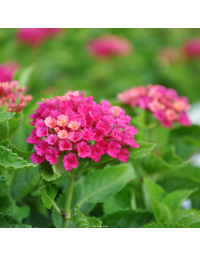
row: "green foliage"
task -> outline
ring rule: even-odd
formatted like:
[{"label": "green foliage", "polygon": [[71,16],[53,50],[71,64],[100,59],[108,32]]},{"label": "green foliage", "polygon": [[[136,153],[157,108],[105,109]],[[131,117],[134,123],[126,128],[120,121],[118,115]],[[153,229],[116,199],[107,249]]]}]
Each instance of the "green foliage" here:
[{"label": "green foliage", "polygon": [[7,214],[3,214],[5,213],[0,212],[0,228],[31,228],[31,226],[25,225],[21,223],[21,221],[16,219],[12,218],[13,217]]},{"label": "green foliage", "polygon": [[150,223],[144,226],[143,228],[187,228],[189,227],[176,223],[156,223],[152,222],[154,223]]},{"label": "green foliage", "polygon": [[79,209],[78,208],[74,208],[71,213],[71,219],[75,224],[78,228],[89,228],[89,223],[85,215],[81,213]]},{"label": "green foliage", "polygon": [[139,141],[138,140],[138,144],[141,146],[138,148],[134,148],[130,150],[130,154],[129,157],[133,159],[137,159],[143,157],[144,157],[148,154],[155,148],[156,144],[154,143],[150,143]]},{"label": "green foliage", "polygon": [[109,214],[102,217],[101,220],[103,222],[103,226],[108,226],[108,228],[138,228],[142,227],[149,222],[154,220],[152,212],[144,211],[138,210],[140,211],[127,210],[123,210],[125,211],[120,211]]},{"label": "green foliage", "polygon": [[51,209],[52,205],[54,205],[54,200],[56,196],[58,191],[58,187],[54,184],[48,184],[48,183],[44,181],[43,180],[42,185],[40,189],[40,199],[42,203],[47,209]]},{"label": "green foliage", "polygon": [[40,169],[41,175],[46,181],[52,181],[57,179],[61,176],[58,172],[57,174],[54,167],[53,169],[52,166],[46,161],[44,162],[40,165]]},{"label": "green foliage", "polygon": [[0,211],[5,212],[3,213],[11,214],[13,218],[20,219],[22,219],[28,216],[30,208],[26,205],[24,205],[20,207],[15,205],[9,194],[8,185],[7,187],[6,181],[1,175],[0,178]]},{"label": "green foliage", "polygon": [[10,120],[12,118],[14,118],[12,117],[16,114],[13,112],[12,113],[10,112],[1,111],[0,114],[0,124],[1,124],[6,121]]},{"label": "green foliage", "polygon": [[102,226],[102,222],[98,219],[94,217],[87,217],[87,220],[89,224],[89,228],[101,228]]}]

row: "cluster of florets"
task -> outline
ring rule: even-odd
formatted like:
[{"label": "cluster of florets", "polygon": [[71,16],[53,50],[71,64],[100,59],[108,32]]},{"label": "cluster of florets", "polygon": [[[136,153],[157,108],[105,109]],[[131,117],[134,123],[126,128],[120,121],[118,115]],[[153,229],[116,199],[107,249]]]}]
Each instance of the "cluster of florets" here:
[{"label": "cluster of florets", "polygon": [[60,34],[61,30],[60,28],[20,28],[17,34],[17,38],[21,44],[25,44],[29,45],[33,47],[42,45],[45,41],[52,37],[56,36],[56,35]]},{"label": "cluster of florets", "polygon": [[0,82],[10,82],[12,79],[14,74],[17,70],[19,67],[18,63],[17,63],[13,61],[12,62],[8,62],[0,65]]},{"label": "cluster of florets", "polygon": [[123,38],[111,35],[106,35],[99,38],[91,40],[88,44],[88,49],[90,53],[94,56],[98,58],[111,58],[112,56],[119,55],[127,55],[131,52],[133,48],[129,41]]},{"label": "cluster of florets", "polygon": [[39,108],[29,117],[34,120],[30,123],[35,127],[27,139],[27,142],[34,145],[35,152],[31,156],[32,163],[39,164],[47,160],[51,165],[56,164],[59,156],[64,152],[63,164],[66,171],[69,171],[73,168],[77,168],[78,164],[78,160],[77,156],[81,158],[89,158],[96,162],[98,162],[103,155],[107,153],[111,157],[116,158],[123,162],[127,162],[129,155],[129,151],[125,146],[129,146],[130,148],[139,147],[139,145],[135,142],[134,135],[137,134],[137,130],[134,126],[130,126],[130,121],[131,117],[126,115],[124,110],[117,106],[112,107],[108,101],[101,101],[100,105],[93,101],[93,96],[85,97],[83,92],[79,95],[78,91],[66,93],[64,96],[60,96],[47,100],[43,99],[44,103],[38,102]]},{"label": "cluster of florets", "polygon": [[32,100],[32,96],[30,95],[24,95],[24,93],[26,89],[26,87],[19,88],[18,83],[17,81],[13,81],[11,82],[7,82],[1,83],[0,81],[0,106],[5,106],[7,107],[9,112],[17,112],[21,111],[22,108],[26,106],[26,102],[30,102]]},{"label": "cluster of florets", "polygon": [[161,85],[147,85],[146,87],[144,86],[134,87],[118,95],[118,99],[123,103],[130,105],[132,107],[139,107],[143,109],[146,109],[153,113],[153,116],[159,120],[163,126],[165,126],[171,129],[173,125],[173,122],[178,122],[182,125],[186,126],[190,126],[191,122],[188,117],[187,111],[190,107],[188,100],[184,97],[179,97],[176,91],[170,88],[167,88]]},{"label": "cluster of florets", "polygon": [[189,58],[200,57],[200,38],[194,38],[190,39],[184,43],[183,48],[184,54]]}]

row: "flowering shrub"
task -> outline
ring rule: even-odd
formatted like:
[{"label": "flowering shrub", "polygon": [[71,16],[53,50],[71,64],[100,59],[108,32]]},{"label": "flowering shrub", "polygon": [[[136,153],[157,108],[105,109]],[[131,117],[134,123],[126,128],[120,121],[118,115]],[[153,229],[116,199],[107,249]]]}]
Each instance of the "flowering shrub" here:
[{"label": "flowering shrub", "polygon": [[122,162],[127,162],[129,157],[129,151],[126,147],[137,148],[140,146],[135,142],[134,135],[137,135],[137,130],[134,126],[130,126],[130,116],[125,115],[125,111],[121,108],[116,106],[112,107],[108,101],[101,101],[100,105],[93,101],[93,96],[84,97],[84,91],[79,95],[78,91],[66,93],[64,96],[58,96],[53,99],[46,100],[42,103],[38,102],[39,107],[34,114],[29,117],[34,120],[30,123],[35,127],[27,139],[27,143],[34,144],[35,151],[31,156],[32,163],[39,164],[47,160],[51,165],[56,164],[58,159],[62,152],[65,152],[63,163],[66,171],[71,171],[72,168],[78,168],[78,160],[77,155],[81,158],[90,158],[97,163],[106,152],[110,157],[116,158]]},{"label": "flowering shrub", "polygon": [[118,94],[118,98],[122,103],[130,105],[132,107],[139,107],[143,109],[146,109],[151,112],[155,118],[161,122],[162,126],[165,126],[171,129],[174,122],[178,122],[184,126],[191,126],[191,121],[190,121],[186,111],[190,108],[187,98],[178,96],[177,92],[171,88],[167,88],[161,85],[148,85],[146,86],[134,87],[120,94]]},{"label": "flowering shrub", "polygon": [[88,44],[88,49],[91,54],[96,57],[101,58],[111,58],[112,56],[119,55],[125,55],[129,54],[132,50],[133,47],[132,46],[129,41],[123,38],[111,35],[106,35],[99,38],[91,40]]},{"label": "flowering shrub", "polygon": [[183,47],[183,51],[186,56],[186,57],[190,58],[199,57],[200,55],[200,38],[193,38],[191,39],[190,39],[184,43]]},{"label": "flowering shrub", "polygon": [[21,111],[22,108],[26,106],[26,102],[30,102],[32,100],[32,96],[30,95],[24,95],[26,88],[27,87],[19,88],[18,83],[17,81],[13,81],[11,82],[7,82],[1,83],[0,81],[0,104],[1,106],[5,106],[7,107],[9,112],[17,112]]},{"label": "flowering shrub", "polygon": [[11,61],[13,62],[8,62],[0,65],[0,82],[10,82],[12,79],[14,74],[17,70],[19,67],[18,63]]},{"label": "flowering shrub", "polygon": [[20,43],[23,44],[27,44],[33,47],[42,45],[45,41],[52,37],[56,36],[56,35],[60,34],[61,30],[60,28],[20,28],[17,34],[17,38]]}]

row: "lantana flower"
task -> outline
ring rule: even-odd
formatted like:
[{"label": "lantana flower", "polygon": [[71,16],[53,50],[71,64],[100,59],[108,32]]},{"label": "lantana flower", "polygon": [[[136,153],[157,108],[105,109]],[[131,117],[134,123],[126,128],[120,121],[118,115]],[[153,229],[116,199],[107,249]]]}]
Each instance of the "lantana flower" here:
[{"label": "lantana flower", "polygon": [[93,100],[93,96],[85,97],[83,92],[79,95],[78,91],[66,93],[64,96],[60,96],[37,103],[40,107],[29,117],[34,120],[29,123],[34,126],[33,130],[27,140],[27,142],[34,145],[35,152],[31,156],[32,163],[39,164],[47,160],[51,165],[56,164],[59,156],[64,153],[63,163],[65,171],[70,171],[74,168],[77,168],[79,164],[79,158],[89,158],[96,162],[99,162],[102,156],[106,154],[113,158],[115,158],[122,162],[127,162],[129,157],[129,152],[128,148],[135,148],[139,147],[134,138],[137,133],[137,129],[133,126],[130,126],[130,116],[125,115],[125,111],[119,107],[112,107],[108,101],[102,101],[99,105]]},{"label": "lantana flower", "polygon": [[17,81],[13,81],[11,82],[7,82],[1,83],[0,81],[0,104],[1,106],[5,106],[7,107],[9,112],[17,112],[21,111],[22,108],[26,106],[26,102],[30,102],[32,100],[32,96],[30,95],[24,95],[24,93],[26,89],[26,87],[19,88],[18,83]]},{"label": "lantana flower", "polygon": [[150,84],[145,87],[145,86],[134,87],[119,94],[118,93],[118,98],[122,103],[127,104],[132,107],[138,107],[144,109],[146,109],[151,112],[156,119],[160,121],[162,125],[171,129],[174,122],[177,122],[184,126],[190,126],[191,122],[187,114],[187,111],[190,107],[187,98],[178,96],[177,92],[173,89],[165,87],[161,85],[152,85]]},{"label": "lantana flower", "polygon": [[14,74],[17,70],[19,67],[18,63],[17,63],[13,61],[9,61],[11,62],[7,62],[0,65],[0,82],[10,82],[12,79]]},{"label": "lantana flower", "polygon": [[94,57],[101,58],[111,58],[112,56],[119,55],[127,55],[132,52],[133,47],[127,39],[116,36],[110,35],[105,35],[101,37],[100,38],[94,39],[90,41],[89,42],[87,46],[89,51]]},{"label": "lantana flower", "polygon": [[31,46],[34,47],[42,45],[45,41],[52,37],[54,37],[62,32],[60,28],[20,28],[17,33],[17,37],[18,41],[22,44],[26,44]]},{"label": "lantana flower", "polygon": [[196,37],[198,38],[192,38],[186,41],[183,46],[183,51],[186,56],[187,57],[189,58],[200,57],[200,38]]}]

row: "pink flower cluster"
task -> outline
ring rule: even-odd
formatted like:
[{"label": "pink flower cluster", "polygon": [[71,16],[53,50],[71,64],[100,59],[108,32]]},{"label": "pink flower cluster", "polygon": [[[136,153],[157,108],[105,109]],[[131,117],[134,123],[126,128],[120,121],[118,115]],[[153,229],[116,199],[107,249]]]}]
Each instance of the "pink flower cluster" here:
[{"label": "pink flower cluster", "polygon": [[123,146],[128,146],[132,148],[140,146],[135,142],[134,135],[137,134],[137,130],[134,126],[130,126],[130,116],[125,115],[125,111],[121,108],[116,106],[112,107],[108,101],[101,101],[100,105],[93,101],[93,96],[85,97],[83,91],[79,96],[79,91],[67,92],[64,96],[60,96],[47,100],[43,99],[44,103],[38,102],[39,108],[29,117],[34,120],[30,123],[35,127],[27,139],[27,142],[34,145],[35,152],[31,156],[32,163],[39,164],[47,160],[51,165],[56,164],[58,158],[62,152],[66,153],[63,160],[65,170],[68,171],[78,166],[78,160],[77,156],[81,158],[89,158],[97,162],[98,162],[103,155],[107,153],[111,157],[116,158],[123,162],[127,162],[129,157],[129,150]]},{"label": "pink flower cluster", "polygon": [[88,49],[91,54],[95,57],[100,58],[110,58],[115,55],[125,55],[129,54],[132,50],[133,47],[132,46],[129,41],[123,38],[111,35],[106,35],[99,38],[92,40],[88,43]]},{"label": "pink flower cluster", "polygon": [[184,46],[183,44],[183,49],[184,53],[188,58],[199,57],[200,57],[200,38],[192,38],[185,42]]},{"label": "pink flower cluster", "polygon": [[21,44],[27,44],[33,47],[39,46],[43,44],[44,42],[50,38],[55,36],[58,34],[60,34],[61,30],[60,28],[23,28],[19,29],[17,34],[17,38]]},{"label": "pink flower cluster", "polygon": [[161,122],[162,126],[165,126],[171,129],[173,125],[173,122],[178,122],[184,126],[190,126],[191,122],[188,117],[187,111],[190,107],[188,100],[184,97],[179,97],[177,93],[174,89],[168,88],[161,85],[152,85],[150,84],[145,87],[145,86],[134,87],[118,95],[118,99],[123,103],[130,105],[132,107],[139,107],[143,109],[146,109],[153,113],[153,116]]},{"label": "pink flower cluster", "polygon": [[14,74],[19,67],[19,65],[15,62],[11,61],[13,62],[8,62],[0,65],[0,82],[10,82],[12,79]]},{"label": "pink flower cluster", "polygon": [[9,112],[17,112],[21,111],[22,108],[26,106],[26,102],[30,102],[32,100],[32,96],[30,95],[26,95],[22,94],[25,92],[26,87],[20,88],[18,87],[18,83],[17,81],[13,81],[11,82],[7,82],[1,83],[0,81],[0,105],[7,106]]}]

